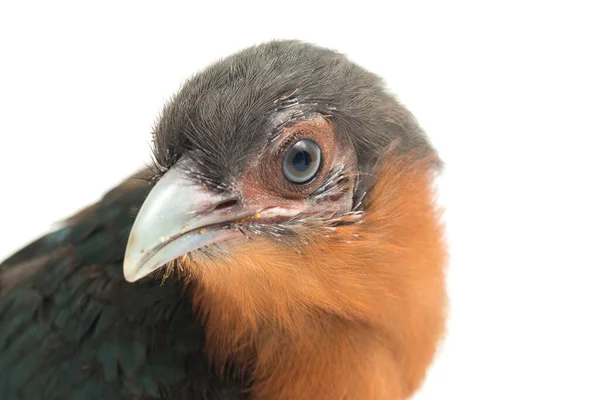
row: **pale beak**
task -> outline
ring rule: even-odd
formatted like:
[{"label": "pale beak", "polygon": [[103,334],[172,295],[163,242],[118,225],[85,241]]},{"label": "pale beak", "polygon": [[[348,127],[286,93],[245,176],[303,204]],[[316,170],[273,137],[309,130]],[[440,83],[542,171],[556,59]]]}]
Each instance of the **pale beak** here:
[{"label": "pale beak", "polygon": [[153,272],[170,261],[195,250],[214,245],[222,246],[228,239],[245,237],[235,229],[236,221],[255,214],[243,207],[239,198],[230,193],[218,193],[190,180],[177,164],[161,178],[145,200],[136,218],[130,234],[125,254],[123,267],[125,280],[133,282]]}]

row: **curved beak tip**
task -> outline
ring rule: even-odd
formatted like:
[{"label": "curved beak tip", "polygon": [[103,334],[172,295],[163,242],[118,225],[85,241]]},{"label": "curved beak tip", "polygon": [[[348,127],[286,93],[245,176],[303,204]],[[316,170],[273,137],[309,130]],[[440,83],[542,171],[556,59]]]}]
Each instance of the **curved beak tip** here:
[{"label": "curved beak tip", "polygon": [[144,277],[140,273],[140,267],[137,262],[131,259],[130,249],[129,245],[128,245],[124,259],[123,268],[123,274],[125,278],[128,282],[134,282]]},{"label": "curved beak tip", "polygon": [[123,271],[125,280],[131,283],[132,283],[138,280],[139,278],[137,275],[135,270],[131,268],[130,267],[126,261],[124,264],[124,269]]},{"label": "curved beak tip", "polygon": [[125,280],[130,283],[133,283],[138,280],[135,276],[136,275],[132,275],[124,274]]},{"label": "curved beak tip", "polygon": [[[200,248],[225,241],[232,235],[230,231],[218,226],[246,215],[249,211],[243,209],[235,213],[216,211],[214,206],[226,200],[226,195],[213,192],[209,189],[190,183],[185,174],[176,166],[167,172],[150,192],[139,211],[131,230],[124,257],[123,268],[124,278],[129,282],[134,282],[146,276],[165,265],[170,261]],[[216,227],[207,231],[206,226]]]}]

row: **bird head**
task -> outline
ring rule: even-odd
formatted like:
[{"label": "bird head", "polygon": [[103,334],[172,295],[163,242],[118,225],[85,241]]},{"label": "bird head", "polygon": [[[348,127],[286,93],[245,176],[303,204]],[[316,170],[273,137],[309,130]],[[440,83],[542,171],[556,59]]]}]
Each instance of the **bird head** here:
[{"label": "bird head", "polygon": [[[276,41],[250,48],[219,61],[188,80],[165,107],[154,129],[155,185],[137,215],[126,250],[123,273],[131,283],[164,267],[182,275],[194,289],[194,299],[207,323],[208,339],[218,344],[228,329],[230,350],[267,327],[306,338],[319,321],[389,327],[388,333],[408,343],[413,336],[417,342],[438,336],[441,326],[444,251],[430,181],[439,163],[435,153],[413,116],[386,91],[380,79],[334,51],[294,41]],[[420,321],[417,328],[408,326],[405,321]],[[426,350],[429,358],[433,351],[430,344]]]}]

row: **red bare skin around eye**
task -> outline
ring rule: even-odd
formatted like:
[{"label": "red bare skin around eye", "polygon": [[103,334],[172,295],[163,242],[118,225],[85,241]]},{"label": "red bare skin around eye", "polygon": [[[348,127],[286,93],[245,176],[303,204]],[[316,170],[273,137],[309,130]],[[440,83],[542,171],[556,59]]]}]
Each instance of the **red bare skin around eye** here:
[{"label": "red bare skin around eye", "polygon": [[[344,139],[336,135],[333,122],[322,116],[318,116],[309,120],[301,121],[285,128],[275,140],[263,149],[256,161],[248,166],[245,173],[238,181],[238,189],[242,197],[248,205],[256,205],[257,210],[269,207],[289,208],[290,213],[303,211],[312,208],[312,212],[329,212],[333,214],[342,214],[351,210],[351,196],[345,195],[352,192],[352,187],[356,170],[356,157],[350,144]],[[309,183],[299,185],[290,182],[283,176],[282,167],[282,160],[286,152],[293,144],[302,139],[309,139],[315,141],[322,150],[322,164],[318,173]],[[308,196],[314,192],[323,182],[327,178],[332,166],[345,165],[344,172],[347,178],[346,190],[341,193],[335,193],[328,201],[317,206],[308,201]]]}]

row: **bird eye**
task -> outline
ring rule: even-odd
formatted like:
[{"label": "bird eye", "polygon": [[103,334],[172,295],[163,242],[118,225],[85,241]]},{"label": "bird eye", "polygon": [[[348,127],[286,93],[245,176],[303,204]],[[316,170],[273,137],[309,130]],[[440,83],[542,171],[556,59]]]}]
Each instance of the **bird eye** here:
[{"label": "bird eye", "polygon": [[287,152],[284,157],[282,167],[284,175],[290,182],[298,184],[305,183],[311,180],[318,172],[321,162],[321,149],[313,140],[300,140],[293,145]]}]

